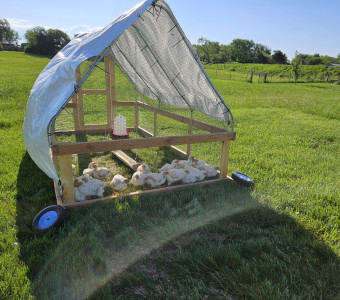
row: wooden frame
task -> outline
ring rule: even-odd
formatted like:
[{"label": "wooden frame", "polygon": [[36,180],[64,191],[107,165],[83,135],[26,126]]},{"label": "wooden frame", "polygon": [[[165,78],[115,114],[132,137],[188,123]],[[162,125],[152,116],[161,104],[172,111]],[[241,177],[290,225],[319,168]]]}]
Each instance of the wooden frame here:
[{"label": "wooden frame", "polygon": [[[170,191],[184,187],[217,182],[225,180],[232,180],[228,175],[228,162],[230,141],[235,139],[236,133],[231,131],[161,109],[139,101],[117,101],[115,89],[115,68],[114,63],[108,55],[104,59],[106,75],[105,73],[106,89],[80,89],[79,93],[72,98],[72,102],[67,104],[67,108],[73,109],[74,121],[74,126],[75,130],[54,132],[57,134],[72,134],[101,133],[108,132],[113,129],[113,120],[116,115],[117,106],[129,106],[133,107],[134,113],[134,127],[128,128],[128,131],[137,131],[147,136],[146,138],[132,139],[124,139],[90,142],[64,143],[57,143],[55,138],[52,141],[51,153],[54,164],[59,158],[59,167],[62,195],[60,193],[60,189],[57,183],[55,182],[56,195],[58,204],[65,206],[71,206],[86,205],[98,202],[111,200],[126,196],[147,194],[161,192]],[[217,141],[222,141],[220,172],[220,179],[210,180],[196,183],[170,187],[166,187],[116,196],[101,198],[84,202],[75,202],[73,191],[73,182],[71,162],[71,154],[78,154],[110,151],[132,169],[135,171],[139,164],[125,154],[122,150],[167,146],[172,148],[182,157],[189,157],[191,150],[191,144],[211,142]],[[84,94],[106,94],[107,109],[107,124],[84,124],[83,96]],[[157,136],[157,119],[158,114],[188,125],[188,134],[184,135],[161,137]],[[145,109],[154,113],[153,124],[153,134],[139,126],[139,108]],[[205,132],[200,134],[192,134],[194,127]],[[186,152],[175,147],[177,145],[187,145]],[[77,82],[80,74],[78,66],[76,74]]]}]

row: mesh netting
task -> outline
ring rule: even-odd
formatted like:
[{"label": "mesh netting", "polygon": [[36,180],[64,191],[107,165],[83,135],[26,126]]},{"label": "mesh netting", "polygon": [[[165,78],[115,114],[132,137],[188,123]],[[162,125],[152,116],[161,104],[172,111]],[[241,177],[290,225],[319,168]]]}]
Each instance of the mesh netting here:
[{"label": "mesh netting", "polygon": [[162,1],[158,1],[157,4],[151,5],[147,11],[115,41],[111,48],[114,55],[124,71],[133,81],[142,94],[154,100],[175,108],[188,108],[192,110],[198,110],[204,114],[220,121],[229,121],[229,111],[225,103],[219,96],[202,69],[189,42],[184,35],[168,6]]}]

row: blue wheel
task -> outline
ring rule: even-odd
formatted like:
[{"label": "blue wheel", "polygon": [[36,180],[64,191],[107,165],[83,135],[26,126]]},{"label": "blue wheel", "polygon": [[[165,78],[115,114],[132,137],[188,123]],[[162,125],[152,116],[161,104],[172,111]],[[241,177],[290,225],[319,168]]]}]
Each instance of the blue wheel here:
[{"label": "blue wheel", "polygon": [[253,180],[251,178],[244,174],[239,172],[233,172],[231,177],[232,177],[233,180],[239,184],[244,186],[249,187],[253,186],[255,184]]},{"label": "blue wheel", "polygon": [[57,228],[63,225],[65,221],[65,212],[64,208],[58,205],[52,205],[47,207],[38,213],[34,219],[32,223],[32,228],[34,231],[43,233],[53,228]]}]

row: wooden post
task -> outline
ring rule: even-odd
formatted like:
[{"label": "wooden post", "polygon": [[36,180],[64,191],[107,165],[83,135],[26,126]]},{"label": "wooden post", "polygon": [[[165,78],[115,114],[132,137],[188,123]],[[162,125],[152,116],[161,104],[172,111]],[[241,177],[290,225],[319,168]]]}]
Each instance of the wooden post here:
[{"label": "wooden post", "polygon": [[251,71],[250,79],[250,83],[252,83],[253,77],[253,71]]},{"label": "wooden post", "polygon": [[[78,126],[80,126],[77,128],[81,129],[83,128],[85,124],[84,119],[83,97],[83,95],[82,88],[80,88],[78,93],[76,94],[75,94],[77,106],[74,110],[74,112],[75,110],[77,115],[74,120],[75,123],[77,119]],[[76,70],[76,74],[75,75],[77,84],[79,84],[81,82],[81,78],[80,65],[79,65]]]},{"label": "wooden post", "polygon": [[153,136],[156,137],[157,135],[157,113],[158,112],[154,111],[154,123]]},{"label": "wooden post", "polygon": [[58,155],[59,161],[60,173],[60,177],[62,189],[62,198],[63,204],[68,204],[73,203],[75,202],[74,195],[74,185],[73,181],[72,162],[72,155],[60,155],[59,157]]},{"label": "wooden post", "polygon": [[134,127],[137,132],[139,124],[138,116],[138,112],[139,112],[138,108],[138,104],[139,103],[135,102],[134,109]]},{"label": "wooden post", "polygon": [[226,141],[222,141],[221,159],[220,172],[220,178],[225,178],[227,177],[228,169],[228,163],[229,153],[230,141],[228,140],[224,140]]},{"label": "wooden post", "polygon": [[[187,157],[188,159],[191,153],[191,144],[187,144],[186,158]],[[188,126],[188,135],[191,135],[192,133],[192,118],[191,118],[189,123]]]},{"label": "wooden post", "polygon": [[112,68],[112,64],[111,59],[107,54],[104,58],[105,65],[105,69],[106,93],[106,97],[107,117],[107,125],[109,129],[113,129],[113,120],[115,115],[116,115],[114,111],[115,107],[113,107],[113,97],[112,93],[114,89],[112,89],[112,86],[114,86],[114,83],[112,83],[112,78],[114,81],[114,68]]},{"label": "wooden post", "polygon": [[75,131],[80,129],[80,123],[78,109],[78,96],[76,93],[72,98],[72,103],[76,106],[73,109],[74,126]]}]

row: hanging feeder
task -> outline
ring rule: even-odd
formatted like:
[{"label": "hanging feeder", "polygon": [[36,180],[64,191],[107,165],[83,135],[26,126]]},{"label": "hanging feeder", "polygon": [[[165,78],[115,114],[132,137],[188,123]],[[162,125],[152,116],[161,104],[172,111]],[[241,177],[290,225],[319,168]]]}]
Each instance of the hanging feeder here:
[{"label": "hanging feeder", "polygon": [[120,115],[119,115],[115,117],[114,122],[114,126],[112,131],[111,129],[111,133],[110,133],[113,138],[125,138],[129,137],[129,132],[127,131],[126,124],[126,119],[124,116]]}]

